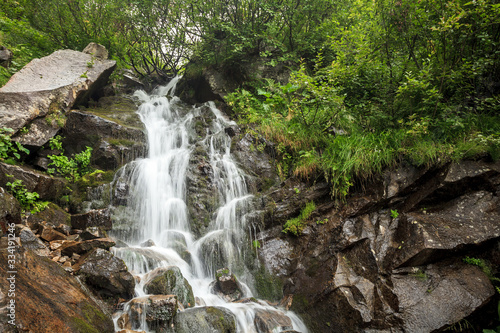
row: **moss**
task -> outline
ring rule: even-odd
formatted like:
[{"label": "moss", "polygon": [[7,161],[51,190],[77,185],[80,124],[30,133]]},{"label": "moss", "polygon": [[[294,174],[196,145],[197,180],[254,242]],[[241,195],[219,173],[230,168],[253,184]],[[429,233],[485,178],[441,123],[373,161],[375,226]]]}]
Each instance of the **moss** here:
[{"label": "moss", "polygon": [[85,192],[88,187],[96,187],[105,184],[109,183],[113,180],[115,171],[111,170],[105,171],[97,170],[89,174],[85,175],[76,182],[79,191]]},{"label": "moss", "polygon": [[70,324],[73,329],[73,332],[78,333],[99,333],[101,332],[94,327],[93,327],[83,319],[75,317],[74,317],[70,319]]},{"label": "moss", "polygon": [[88,303],[83,306],[83,313],[85,317],[88,321],[93,323],[99,321],[104,321],[108,320],[107,316],[100,310]]},{"label": "moss", "polygon": [[257,292],[259,298],[262,298],[271,301],[278,301],[282,299],[283,295],[283,283],[280,278],[272,275],[267,271],[262,264],[259,269],[255,275],[255,284]]},{"label": "moss", "polygon": [[97,107],[93,107],[86,110],[87,112],[117,123],[124,126],[135,128],[142,128],[143,126],[138,115],[136,113],[137,107],[135,103],[132,99],[122,96],[107,96],[100,99]]},{"label": "moss", "polygon": [[262,186],[261,191],[264,192],[268,191],[275,183],[275,180],[271,178],[264,178],[262,182]]},{"label": "moss", "polygon": [[292,307],[291,305],[291,310],[298,313],[303,313],[307,311],[310,305],[308,300],[303,295],[299,294],[295,294],[293,298]]}]

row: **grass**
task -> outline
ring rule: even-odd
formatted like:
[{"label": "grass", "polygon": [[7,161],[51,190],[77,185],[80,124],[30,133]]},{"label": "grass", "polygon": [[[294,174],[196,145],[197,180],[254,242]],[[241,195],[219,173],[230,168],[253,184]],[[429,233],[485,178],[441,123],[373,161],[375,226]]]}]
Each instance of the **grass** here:
[{"label": "grass", "polygon": [[307,221],[311,215],[316,209],[315,203],[311,201],[307,203],[300,213],[298,217],[288,220],[285,224],[283,228],[282,232],[287,233],[291,233],[297,236],[301,235],[305,226],[306,226]]}]

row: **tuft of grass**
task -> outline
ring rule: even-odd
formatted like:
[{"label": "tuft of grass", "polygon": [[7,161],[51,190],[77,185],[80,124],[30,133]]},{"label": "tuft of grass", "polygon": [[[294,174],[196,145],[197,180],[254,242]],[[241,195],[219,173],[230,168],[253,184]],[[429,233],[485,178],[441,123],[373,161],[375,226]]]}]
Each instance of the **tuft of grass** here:
[{"label": "tuft of grass", "polygon": [[316,208],[316,207],[313,201],[307,203],[301,211],[299,216],[291,219],[286,222],[283,228],[282,233],[291,233],[297,236],[301,235],[307,221]]}]

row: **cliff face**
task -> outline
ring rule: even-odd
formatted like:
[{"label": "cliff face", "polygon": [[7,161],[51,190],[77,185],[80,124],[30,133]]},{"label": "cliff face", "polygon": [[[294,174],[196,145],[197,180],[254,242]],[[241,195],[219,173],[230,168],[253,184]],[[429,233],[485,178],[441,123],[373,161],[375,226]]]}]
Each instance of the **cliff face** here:
[{"label": "cliff face", "polygon": [[[464,262],[464,257],[481,258],[478,262],[487,263],[493,267],[492,272],[498,267],[500,224],[499,194],[500,186],[500,164],[480,161],[463,161],[438,167],[418,169],[409,166],[387,171],[379,181],[366,186],[366,190],[352,195],[340,207],[336,207],[328,193],[328,185],[323,183],[309,184],[289,180],[263,193],[272,204],[264,221],[264,228],[257,236],[261,245],[259,256],[267,269],[284,280],[283,295],[293,295],[292,310],[303,316],[312,332],[431,332],[443,329],[467,317],[488,303],[495,310],[498,297],[487,275],[479,268]],[[302,235],[298,237],[282,233],[282,226],[286,220],[298,215],[298,211],[309,201],[315,201],[317,208],[309,219]],[[480,328],[491,327],[496,317],[494,311],[489,317],[487,307],[481,310],[484,316],[478,319]]]}]

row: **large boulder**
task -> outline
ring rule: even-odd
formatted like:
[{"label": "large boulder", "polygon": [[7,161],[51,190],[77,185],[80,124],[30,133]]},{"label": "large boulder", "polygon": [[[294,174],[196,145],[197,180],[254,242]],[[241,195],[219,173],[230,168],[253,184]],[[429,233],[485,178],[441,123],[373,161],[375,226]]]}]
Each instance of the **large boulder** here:
[{"label": "large boulder", "polygon": [[51,118],[64,118],[64,114],[74,106],[84,103],[94,92],[105,84],[116,65],[115,61],[101,59],[90,54],[71,50],[60,50],[40,59],[35,59],[14,75],[4,87],[0,88],[0,127],[8,127],[17,131],[24,127],[30,127],[27,132],[19,132],[15,138],[22,144],[39,147],[45,144],[60,128],[63,123],[55,121]]},{"label": "large boulder", "polygon": [[129,299],[134,295],[135,281],[134,277],[130,274],[124,262],[108,251],[103,249],[97,248],[84,257],[80,258],[80,261],[75,266],[77,272],[87,284],[93,287],[100,294],[106,297],[116,299],[120,297],[125,299]]},{"label": "large boulder", "polygon": [[[58,200],[67,192],[66,187],[66,183],[63,179],[52,177],[44,173],[37,171],[26,166],[22,166],[12,165],[0,162],[0,186],[5,187],[7,182],[12,182],[17,179],[21,180],[27,191],[38,193],[40,200]],[[8,175],[12,175],[14,177],[8,177]]]},{"label": "large boulder", "polygon": [[107,111],[92,112],[93,108],[88,111],[72,111],[67,114],[67,120],[63,131],[64,139],[63,143],[68,154],[77,153],[85,149],[86,146],[93,147],[92,164],[104,170],[114,170],[123,165],[145,154],[145,135],[142,129],[142,123],[135,121],[128,123],[124,120],[137,117],[135,113],[136,108],[133,102],[131,108],[127,105],[125,111],[116,111],[111,115],[112,111],[106,112]]},{"label": "large boulder", "polygon": [[[63,333],[86,332],[97,332],[110,333],[114,332],[114,325],[110,314],[95,301],[94,297],[83,290],[79,281],[68,273],[58,264],[47,258],[41,257],[21,247],[15,250],[15,273],[7,272],[12,270],[7,266],[9,252],[5,249],[0,250],[0,332],[59,332]],[[11,311],[6,307],[11,301],[15,299],[15,326],[11,325],[6,321],[11,319],[3,311]],[[8,280],[14,275],[15,281],[15,298],[9,296],[10,285],[13,280]]]},{"label": "large boulder", "polygon": [[195,304],[194,294],[193,293],[192,288],[188,282],[183,276],[179,268],[175,266],[171,266],[167,267],[160,267],[149,273],[145,277],[146,283],[145,281],[144,289],[148,294],[159,295],[175,295],[178,297],[178,301],[185,307],[193,307]]},{"label": "large boulder", "polygon": [[166,332],[173,333],[204,333],[213,332],[236,333],[236,319],[233,313],[226,308],[218,307],[196,307],[178,313],[174,320],[171,330]]}]

